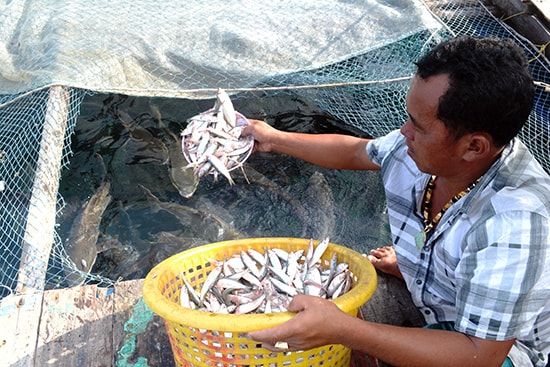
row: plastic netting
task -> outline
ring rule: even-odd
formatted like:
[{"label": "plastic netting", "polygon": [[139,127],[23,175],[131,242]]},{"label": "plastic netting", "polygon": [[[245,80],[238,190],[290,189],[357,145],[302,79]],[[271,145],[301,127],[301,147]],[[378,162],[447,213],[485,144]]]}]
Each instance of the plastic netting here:
[{"label": "plastic netting", "polygon": [[537,86],[535,106],[520,136],[546,170],[550,171],[549,133],[549,92],[544,86],[550,84],[549,63],[537,47],[495,18],[481,1],[427,1],[334,1],[253,2],[241,1],[217,2],[185,2],[185,6],[167,2],[162,6],[148,2],[73,2],[69,6],[63,3],[11,1],[0,8],[0,157],[0,298],[13,293],[90,283],[110,285],[118,280],[86,272],[67,255],[65,240],[58,231],[66,202],[58,191],[61,171],[79,169],[70,165],[75,128],[82,101],[96,92],[171,98],[211,98],[217,87],[223,87],[236,100],[253,101],[282,93],[291,93],[307,100],[340,121],[372,136],[380,136],[400,126],[406,118],[405,99],[415,62],[422,53],[441,40],[458,35],[491,36],[514,39],[526,51]]}]

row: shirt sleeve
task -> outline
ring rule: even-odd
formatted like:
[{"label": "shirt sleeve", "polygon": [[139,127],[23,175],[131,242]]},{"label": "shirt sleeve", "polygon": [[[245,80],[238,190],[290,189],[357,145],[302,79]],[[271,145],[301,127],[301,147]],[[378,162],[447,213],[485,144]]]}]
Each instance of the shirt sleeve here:
[{"label": "shirt sleeve", "polygon": [[366,150],[367,154],[373,163],[382,166],[384,160],[388,155],[399,143],[403,141],[404,137],[399,130],[395,130],[382,137],[377,138],[371,141],[367,145]]}]

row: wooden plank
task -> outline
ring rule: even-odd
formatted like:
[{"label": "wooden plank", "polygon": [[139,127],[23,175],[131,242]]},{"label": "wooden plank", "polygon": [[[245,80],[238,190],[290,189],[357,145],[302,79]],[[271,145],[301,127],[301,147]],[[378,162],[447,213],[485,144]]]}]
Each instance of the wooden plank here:
[{"label": "wooden plank", "polygon": [[42,293],[35,293],[24,295],[11,295],[4,298],[0,301],[0,343],[0,361],[2,361],[2,365],[13,367],[27,367],[33,365],[34,354],[37,329],[37,322],[30,323],[26,320],[38,320],[41,312]]},{"label": "wooden plank", "polygon": [[[164,321],[146,306],[142,298],[142,289],[143,279],[117,283],[114,288],[100,288],[95,285],[90,285],[66,289],[48,290],[42,294],[5,297],[0,304],[0,361],[11,367],[47,366],[52,365],[58,366],[103,367],[145,366],[174,367],[174,360]],[[34,325],[27,320],[40,319],[38,334]]]},{"label": "wooden plank", "polygon": [[90,366],[103,367],[112,365],[112,339],[114,300],[113,289],[99,288],[94,285],[73,288],[47,291],[44,294],[43,309],[41,317],[34,366],[46,366],[50,365],[63,366]]}]

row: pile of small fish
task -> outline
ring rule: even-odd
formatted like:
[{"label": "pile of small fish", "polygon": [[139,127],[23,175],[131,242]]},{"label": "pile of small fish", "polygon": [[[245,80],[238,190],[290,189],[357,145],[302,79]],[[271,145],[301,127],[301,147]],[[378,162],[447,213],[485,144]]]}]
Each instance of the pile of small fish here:
[{"label": "pile of small fish", "polygon": [[217,262],[205,280],[200,291],[195,290],[185,279],[180,294],[180,303],[183,307],[221,314],[239,314],[285,312],[292,297],[298,294],[314,295],[328,299],[334,299],[350,290],[352,283],[348,263],[338,263],[336,252],[332,257],[329,268],[322,269],[320,259],[330,243],[327,237],[316,246],[310,241],[308,249],[291,252],[276,248],[269,249],[263,254],[253,249],[249,249],[226,260]]},{"label": "pile of small fish", "polygon": [[231,184],[235,183],[228,172],[242,166],[251,153],[255,142],[251,136],[241,138],[241,128],[249,123],[245,117],[234,110],[231,100],[225,91],[219,87],[217,94],[217,99],[213,108],[189,119],[186,128],[181,132],[182,140],[182,151],[189,163],[194,169],[195,174],[200,178],[210,173],[217,177],[221,173]]}]

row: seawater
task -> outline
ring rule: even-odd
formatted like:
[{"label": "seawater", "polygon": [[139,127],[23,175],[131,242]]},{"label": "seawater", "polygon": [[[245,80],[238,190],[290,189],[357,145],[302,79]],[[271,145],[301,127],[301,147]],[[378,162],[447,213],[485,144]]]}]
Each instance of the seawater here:
[{"label": "seawater", "polygon": [[[98,257],[92,272],[114,280],[143,278],[154,265],[171,255],[192,247],[221,240],[257,237],[295,237],[319,239],[329,236],[332,242],[365,252],[372,248],[388,244],[390,240],[383,190],[378,172],[347,171],[325,169],[278,153],[253,153],[244,165],[245,176],[239,169],[231,172],[236,185],[230,185],[224,177],[209,175],[201,179],[194,195],[189,198],[181,197],[171,182],[161,153],[152,150],[155,144],[146,142],[152,137],[156,143],[169,141],[165,130],[161,129],[161,123],[177,136],[186,125],[187,119],[212,107],[215,100],[170,99],[135,97],[111,94],[97,94],[85,97],[72,140],[70,167],[62,172],[60,192],[66,204],[59,218],[59,232],[62,239],[66,234],[76,211],[92,195],[105,176],[95,156],[99,154],[104,160],[111,186],[112,201],[103,215],[97,245]],[[260,98],[239,98],[233,101],[235,109],[249,118],[262,119],[282,130],[312,133],[339,133],[367,136],[364,132],[356,130],[327,114],[308,101],[290,93]],[[133,120],[133,127],[146,132],[144,140],[137,141],[120,120],[121,112]],[[149,190],[158,200],[161,210],[148,199],[143,189]]]}]

